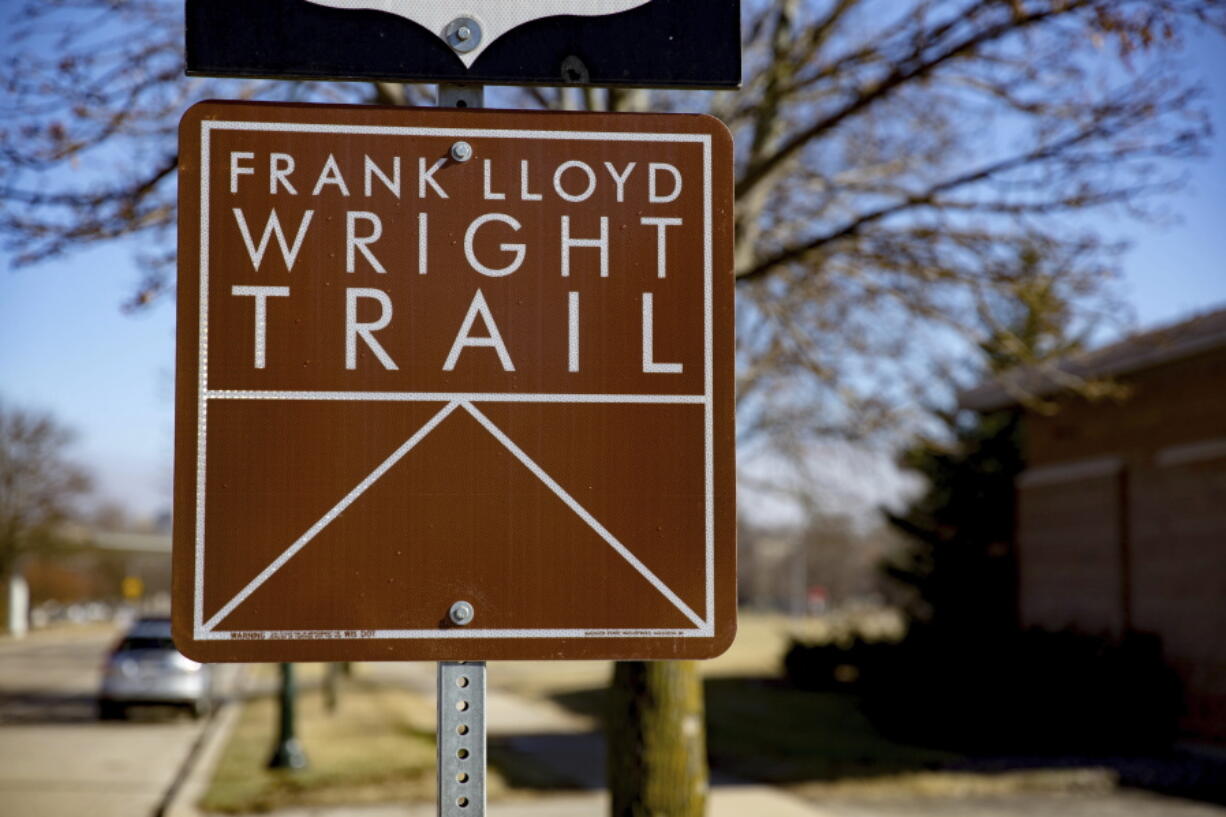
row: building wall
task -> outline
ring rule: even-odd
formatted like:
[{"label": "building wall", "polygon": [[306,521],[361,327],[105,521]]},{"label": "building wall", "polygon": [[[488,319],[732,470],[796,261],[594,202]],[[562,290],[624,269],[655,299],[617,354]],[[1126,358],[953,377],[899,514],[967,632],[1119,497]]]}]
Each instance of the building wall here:
[{"label": "building wall", "polygon": [[1018,568],[1020,617],[1025,625],[1057,630],[1072,626],[1083,632],[1115,637],[1123,632],[1125,624],[1121,601],[1122,566],[1119,551],[1119,510],[1117,474],[1021,486],[1018,497]]},{"label": "building wall", "polygon": [[1226,433],[1226,347],[1162,365],[1118,380],[1132,390],[1123,402],[1066,400],[1057,414],[1048,417],[1032,414],[1027,417],[1027,454],[1029,464],[1034,466],[1126,453],[1144,460],[1151,459],[1164,447],[1223,437]]},{"label": "building wall", "polygon": [[1054,416],[1026,415],[1026,470],[1018,484],[1019,611],[1023,624],[1117,635],[1129,630],[1157,633],[1163,639],[1166,656],[1184,681],[1188,713],[1183,724],[1189,732],[1226,741],[1226,348],[1149,369],[1123,380],[1133,392],[1122,404],[1068,400]]},{"label": "building wall", "polygon": [[1152,469],[1139,469],[1132,483],[1132,616],[1136,629],[1162,633],[1168,657],[1191,693],[1187,698],[1189,727],[1198,730],[1209,730],[1226,739],[1226,449],[1216,456],[1190,462],[1162,464]]}]

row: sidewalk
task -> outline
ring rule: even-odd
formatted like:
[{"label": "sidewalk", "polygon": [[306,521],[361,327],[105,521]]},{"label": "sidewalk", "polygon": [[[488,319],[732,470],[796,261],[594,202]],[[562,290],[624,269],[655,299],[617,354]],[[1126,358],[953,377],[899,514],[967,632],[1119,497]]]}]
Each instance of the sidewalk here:
[{"label": "sidewalk", "polygon": [[[1078,792],[1038,792],[991,796],[842,797],[809,793],[808,798],[776,787],[725,780],[716,776],[709,794],[707,817],[1034,817],[1226,817],[1226,809],[1136,791],[1095,789]],[[608,817],[608,796],[604,789],[604,743],[595,720],[562,707],[547,699],[517,693],[494,684],[487,691],[488,736],[491,744],[499,742],[519,756],[587,790],[543,795],[517,790],[486,805],[490,817]],[[207,787],[210,776],[239,713],[239,704],[229,703],[215,718],[190,770],[159,817],[201,817],[194,805]],[[271,812],[269,817],[433,817],[437,812],[434,803],[292,808]],[[363,677],[408,688],[428,698],[434,697],[435,669],[434,664],[366,664],[361,669]]]},{"label": "sidewalk", "polygon": [[[707,817],[842,817],[810,806],[798,799],[765,786],[718,787],[712,791]],[[549,796],[526,800],[500,801],[489,804],[486,811],[492,817],[609,817],[608,794],[600,793]],[[294,809],[275,811],[267,817],[435,817],[437,810],[433,803],[408,806],[396,805]]]},{"label": "sidewalk", "polygon": [[[527,697],[492,686],[486,692],[488,735],[491,740],[505,739],[517,754],[528,757],[555,773],[593,791],[533,797],[516,791],[510,798],[490,802],[486,811],[494,817],[607,817],[609,807],[604,785],[604,743],[595,720],[569,711],[551,701]],[[831,817],[828,813],[791,794],[763,785],[716,785],[710,793],[708,817]],[[204,791],[240,711],[240,702],[230,702],[218,713],[191,767],[160,817],[201,817],[195,805]],[[434,817],[437,807],[434,803],[315,807],[274,811],[275,817]],[[435,668],[433,664],[398,664],[364,664],[363,676],[400,685],[432,698],[435,692]],[[566,743],[560,752],[558,742]]]},{"label": "sidewalk", "polygon": [[[711,790],[707,817],[1036,817],[1218,817],[1226,814],[1225,809],[1132,791],[1082,795],[1051,794],[953,800],[944,798],[849,802],[834,801],[819,806],[766,786],[717,786]],[[490,817],[608,817],[608,797],[604,792],[576,795],[557,795],[523,800],[494,802],[486,808]],[[435,804],[418,804],[287,809],[270,813],[267,817],[435,817]]]}]

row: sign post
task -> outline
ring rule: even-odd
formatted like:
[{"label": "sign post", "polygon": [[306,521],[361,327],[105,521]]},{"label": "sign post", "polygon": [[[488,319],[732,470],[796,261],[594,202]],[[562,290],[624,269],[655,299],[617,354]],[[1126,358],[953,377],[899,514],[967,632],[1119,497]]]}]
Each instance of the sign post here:
[{"label": "sign post", "polygon": [[307,757],[296,735],[296,708],[295,703],[297,690],[293,663],[283,662],[279,666],[280,675],[278,733],[273,752],[267,764],[269,768],[298,770],[308,767]]},{"label": "sign post", "polygon": [[485,702],[486,662],[439,662],[437,666],[437,786],[440,817],[480,817],[484,815],[486,802],[486,721]]},{"label": "sign post", "polygon": [[439,815],[485,813],[485,659],[668,659],[713,657],[730,645],[736,623],[732,258],[732,144],[722,123],[700,116],[483,111],[483,83],[692,88],[739,86],[739,3],[734,0],[476,0],[464,4],[399,0],[187,0],[187,72],[208,75],[439,82],[440,110],[202,102],[181,123],[174,640],[187,655],[206,661],[437,660]]}]

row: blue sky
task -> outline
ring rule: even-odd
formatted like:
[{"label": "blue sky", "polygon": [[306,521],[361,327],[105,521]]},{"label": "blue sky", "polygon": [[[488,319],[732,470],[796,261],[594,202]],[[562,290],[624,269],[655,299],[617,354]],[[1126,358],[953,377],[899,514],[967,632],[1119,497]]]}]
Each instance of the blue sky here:
[{"label": "blue sky", "polygon": [[[151,514],[170,506],[173,424],[174,306],[168,301],[138,315],[120,313],[120,304],[134,292],[139,274],[133,263],[130,244],[95,249],[32,268],[13,271],[7,257],[0,254],[0,398],[14,405],[49,410],[79,434],[72,454],[94,473],[99,496],[120,501],[139,514]],[[1211,159],[1190,165],[1190,184],[1166,202],[1179,221],[1163,229],[1097,217],[1088,222],[1108,235],[1133,241],[1124,261],[1123,295],[1133,307],[1139,326],[1150,326],[1226,304],[1226,46],[1220,38],[1206,36],[1193,44],[1187,55],[1196,73],[1208,81],[1215,129]]]},{"label": "blue sky", "polygon": [[1153,228],[1130,221],[1095,222],[1106,234],[1129,240],[1133,245],[1124,260],[1124,294],[1133,306],[1141,327],[1163,322],[1226,303],[1226,44],[1220,36],[1205,34],[1191,44],[1187,62],[1206,83],[1215,132],[1209,159],[1188,166],[1189,182],[1183,190],[1166,201],[1179,222],[1168,228]]},{"label": "blue sky", "polygon": [[13,405],[49,410],[78,434],[73,454],[94,473],[98,494],[121,501],[145,515],[169,506],[173,426],[174,307],[170,301],[140,314],[122,314],[118,305],[135,291],[137,277],[129,247],[117,245],[90,251],[41,266],[13,271],[6,262],[0,286],[0,397]]}]

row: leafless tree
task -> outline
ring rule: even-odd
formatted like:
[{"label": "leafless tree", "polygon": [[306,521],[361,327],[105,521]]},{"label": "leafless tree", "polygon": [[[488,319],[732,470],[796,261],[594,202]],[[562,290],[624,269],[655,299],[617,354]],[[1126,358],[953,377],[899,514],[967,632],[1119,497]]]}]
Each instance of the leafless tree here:
[{"label": "leafless tree", "polygon": [[[999,302],[1034,286],[1028,277],[1039,269],[1081,326],[1119,313],[1111,288],[1117,250],[1077,218],[1087,211],[1142,218],[1155,196],[1177,184],[1185,160],[1201,153],[1211,131],[1195,85],[1176,62],[1184,39],[1194,27],[1226,29],[1226,6],[1213,0],[744,0],[744,88],[738,92],[698,95],[586,89],[533,89],[522,92],[526,104],[554,107],[709,111],[724,120],[736,136],[736,211],[738,298],[738,409],[743,437],[788,433],[856,435],[891,426],[900,409],[946,385],[949,370],[981,353],[984,341],[1011,330],[995,318]],[[133,303],[152,301],[172,284],[177,118],[189,101],[205,97],[411,102],[427,99],[418,87],[183,80],[179,4],[170,0],[26,0],[10,26],[0,138],[0,235],[19,263],[30,264],[97,242],[138,235],[149,273]],[[1019,256],[1038,249],[1046,263],[1018,265]]]},{"label": "leafless tree", "polygon": [[424,88],[362,83],[292,83],[276,81],[243,82],[185,77],[182,3],[165,0],[30,0],[3,19],[10,45],[2,62],[5,98],[0,103],[0,234],[17,267],[28,266],[102,242],[133,238],[146,275],[126,308],[139,308],[155,302],[173,286],[178,120],[185,109],[197,100],[213,98],[423,104],[430,96]]},{"label": "leafless tree", "polygon": [[[859,433],[886,425],[917,395],[930,398],[938,377],[999,329],[989,304],[1029,284],[1018,254],[1039,248],[1061,268],[1056,285],[1083,323],[1119,314],[1110,286],[1117,249],[1077,223],[1084,211],[1143,217],[1153,196],[1178,182],[1183,160],[1201,153],[1210,131],[1197,86],[1175,60],[1191,27],[1226,29],[1226,6],[1205,0],[744,0],[744,89],[714,94],[653,93],[653,110],[708,110],[724,120],[737,136],[739,395],[743,435],[798,425],[813,433]],[[180,4],[164,0],[30,0],[14,15],[4,73],[7,99],[0,114],[0,232],[18,264],[31,264],[97,242],[137,235],[148,274],[133,304],[152,301],[172,283],[177,117],[189,102],[206,97],[422,103],[430,98],[423,87],[345,83],[241,82],[183,78]],[[530,88],[520,101],[537,107],[646,108],[647,92]]]},{"label": "leafless tree", "polygon": [[0,597],[5,594],[9,580],[24,554],[50,546],[55,540],[55,526],[71,515],[74,501],[88,489],[89,481],[84,472],[67,458],[66,449],[72,438],[71,434],[49,415],[23,410],[0,402]]},{"label": "leafless tree", "polygon": [[[989,303],[1028,283],[1015,258],[1038,247],[1062,265],[1057,285],[1083,322],[1119,314],[1110,286],[1117,248],[1078,224],[1077,214],[1093,210],[1142,217],[1153,196],[1178,182],[1183,160],[1201,153],[1210,130],[1196,87],[1175,60],[1191,26],[1226,28],[1226,7],[1212,0],[744,0],[745,88],[732,94],[654,93],[649,105],[654,110],[708,110],[725,120],[737,138],[739,394],[743,435],[797,425],[816,433],[861,433],[889,423],[916,394],[929,398],[940,374],[996,331]],[[342,83],[233,82],[183,78],[179,4],[161,0],[41,0],[22,5],[13,22],[0,136],[0,232],[18,264],[31,264],[95,242],[137,235],[148,273],[133,304],[149,303],[172,283],[176,119],[187,103],[205,96],[424,103],[430,96],[420,87]],[[647,106],[646,92],[532,88],[523,94],[525,105],[627,109]]]}]

